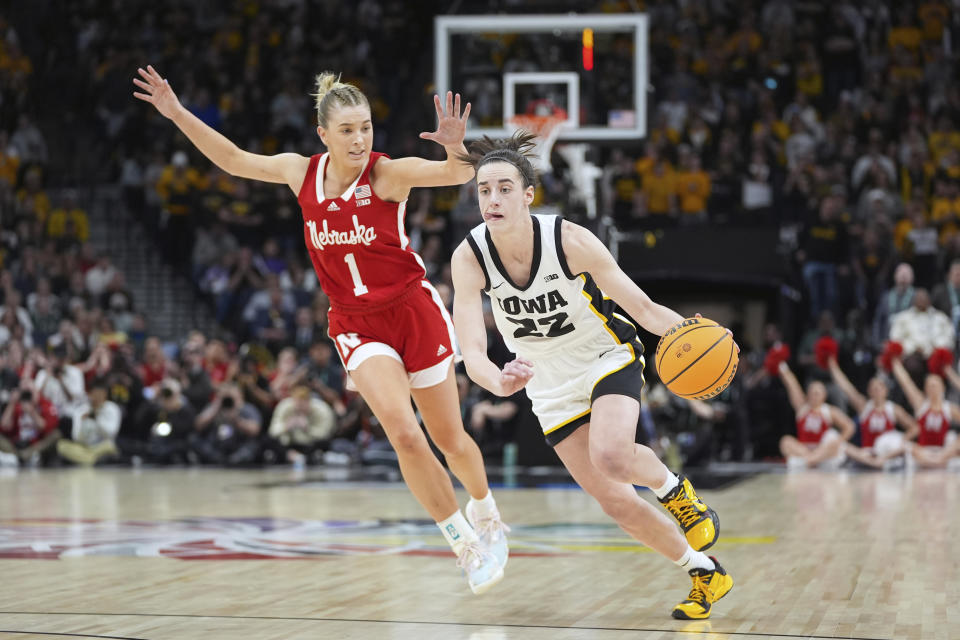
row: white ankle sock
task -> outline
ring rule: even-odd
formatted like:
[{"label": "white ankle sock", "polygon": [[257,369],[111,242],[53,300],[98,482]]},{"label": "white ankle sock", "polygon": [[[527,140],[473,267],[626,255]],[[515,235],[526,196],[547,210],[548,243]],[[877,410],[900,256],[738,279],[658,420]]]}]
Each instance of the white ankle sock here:
[{"label": "white ankle sock", "polygon": [[446,540],[453,550],[455,554],[459,555],[464,546],[468,543],[478,541],[478,537],[473,529],[467,521],[459,508],[455,513],[437,524]]},{"label": "white ankle sock", "polygon": [[650,487],[657,497],[662,499],[664,497],[668,494],[679,484],[679,480],[677,476],[668,470],[667,471],[667,477],[664,482],[660,487]]},{"label": "white ankle sock", "polygon": [[675,561],[675,564],[688,571],[692,569],[699,569],[712,570],[716,568],[715,564],[707,555],[702,552],[693,550],[688,544],[687,549],[681,558]]},{"label": "white ankle sock", "polygon": [[483,498],[479,500],[471,497],[470,501],[473,505],[476,514],[480,516],[494,516],[499,514],[496,503],[492,495],[492,492],[488,489],[487,495]]}]

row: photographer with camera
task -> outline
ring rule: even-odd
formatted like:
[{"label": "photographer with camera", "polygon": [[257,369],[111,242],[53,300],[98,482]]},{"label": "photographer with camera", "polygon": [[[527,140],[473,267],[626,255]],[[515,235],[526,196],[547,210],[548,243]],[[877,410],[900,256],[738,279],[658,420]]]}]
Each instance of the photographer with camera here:
[{"label": "photographer with camera", "polygon": [[219,388],[213,399],[196,418],[194,431],[190,437],[190,451],[202,463],[236,465],[249,464],[258,461],[261,447],[258,437],[260,433],[262,419],[258,410],[251,404],[245,402],[240,388],[234,383],[224,383]]},{"label": "photographer with camera", "polygon": [[38,357],[38,365],[41,367],[34,380],[34,386],[37,392],[52,403],[61,420],[60,427],[62,434],[69,437],[73,427],[71,418],[74,412],[86,406],[88,402],[83,374],[79,368],[68,363],[67,348],[65,342],[59,341],[50,348],[49,357],[45,359]]},{"label": "photographer with camera", "polygon": [[142,403],[131,422],[131,429],[125,429],[123,435],[118,440],[118,446],[126,456],[139,458],[144,461],[157,464],[182,464],[186,462],[189,448],[188,440],[194,430],[196,412],[181,391],[181,387],[178,381],[172,378],[166,378],[159,383],[159,390],[155,397]]},{"label": "photographer with camera", "polygon": [[18,388],[12,391],[7,405],[0,420],[0,466],[17,466],[22,463],[34,466],[49,457],[49,453],[61,435],[57,428],[58,415],[51,402],[34,391],[32,383],[26,378]]},{"label": "photographer with camera", "polygon": [[60,439],[57,444],[57,451],[61,457],[79,465],[90,466],[118,454],[115,440],[121,427],[122,413],[120,406],[108,399],[108,387],[105,379],[97,378],[91,384],[89,392],[89,403],[74,412],[72,418],[72,431],[70,439]]}]

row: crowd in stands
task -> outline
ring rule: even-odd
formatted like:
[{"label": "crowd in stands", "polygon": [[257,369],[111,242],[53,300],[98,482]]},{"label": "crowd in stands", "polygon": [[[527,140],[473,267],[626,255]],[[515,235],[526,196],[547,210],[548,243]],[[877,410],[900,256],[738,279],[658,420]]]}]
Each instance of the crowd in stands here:
[{"label": "crowd in stands", "polygon": [[[352,4],[267,0],[225,6],[181,0],[153,9],[119,3],[48,1],[20,6],[14,19],[0,17],[0,189],[3,306],[0,321],[4,409],[1,432],[23,462],[57,454],[80,464],[110,459],[234,464],[320,460],[331,451],[356,458],[385,445],[375,419],[359,398],[345,389],[342,368],[325,332],[327,303],[302,248],[302,226],[294,197],[286,187],[236,179],[211,166],[162,118],[130,97],[133,71],[147,61],[171,78],[184,105],[242,147],[259,153],[318,152],[309,91],[314,73],[333,68],[368,94],[376,125],[374,146],[395,155],[434,155],[443,151],[416,138],[432,125],[432,60],[428,47],[410,48],[409,42],[430,42],[432,21],[409,16],[443,13],[438,3],[365,0]],[[741,372],[728,392],[710,404],[687,406],[651,382],[641,427],[657,450],[695,462],[719,456],[746,459],[780,455],[776,444],[795,419],[777,368],[763,360],[785,340],[793,347],[792,365],[802,382],[821,380],[839,407],[847,406],[815,346],[825,335],[837,340],[837,359],[855,386],[864,390],[888,341],[903,346],[902,363],[918,383],[937,349],[956,353],[960,324],[960,90],[955,83],[960,13],[944,1],[607,1],[592,8],[603,12],[645,10],[651,18],[649,135],[643,146],[600,150],[602,209],[623,230],[723,224],[777,227],[807,314],[802,336],[782,336],[772,323],[760,341],[743,341]],[[106,248],[89,245],[89,222],[74,187],[79,179],[108,179],[122,186],[126,211],[151,228],[168,262],[189,277],[224,329],[222,336],[192,335],[167,346],[155,338]],[[449,253],[476,219],[475,192],[466,187],[415,191],[407,210],[411,241],[449,305]],[[464,421],[491,452],[507,441],[522,400],[490,398],[463,378]],[[542,200],[568,213],[569,177],[558,162],[556,174],[543,176]],[[463,12],[517,11],[512,3],[465,2]],[[491,349],[501,348],[491,327]]]}]

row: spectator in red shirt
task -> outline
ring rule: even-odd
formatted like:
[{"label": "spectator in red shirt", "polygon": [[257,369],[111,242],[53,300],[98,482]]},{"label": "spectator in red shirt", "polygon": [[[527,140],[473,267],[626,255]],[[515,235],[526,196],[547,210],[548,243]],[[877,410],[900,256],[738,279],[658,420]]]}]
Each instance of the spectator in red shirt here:
[{"label": "spectator in red shirt", "polygon": [[3,453],[15,455],[21,463],[37,464],[47,451],[53,451],[52,447],[61,435],[58,429],[58,415],[53,405],[44,397],[34,392],[32,383],[24,381],[19,388],[13,391],[9,402],[0,419],[0,449]]},{"label": "spectator in red shirt", "polygon": [[214,386],[218,386],[227,379],[230,367],[231,360],[225,344],[220,340],[213,339],[209,341],[206,346],[204,354],[204,367],[209,375],[210,379]]},{"label": "spectator in red shirt", "polygon": [[144,388],[152,388],[156,391],[156,386],[168,375],[170,367],[159,339],[155,337],[150,337],[144,343],[143,363],[138,369]]}]

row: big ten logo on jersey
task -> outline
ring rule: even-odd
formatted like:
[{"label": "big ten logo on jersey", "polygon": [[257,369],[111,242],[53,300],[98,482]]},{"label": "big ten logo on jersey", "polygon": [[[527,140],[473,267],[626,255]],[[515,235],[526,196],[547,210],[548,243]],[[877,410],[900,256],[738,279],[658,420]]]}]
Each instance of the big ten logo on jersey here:
[{"label": "big ten logo on jersey", "polygon": [[355,190],[355,202],[357,207],[370,205],[371,201],[372,190],[370,185],[358,185]]},{"label": "big ten logo on jersey", "polygon": [[[541,294],[533,298],[525,299],[515,296],[497,300],[498,304],[508,320],[518,326],[514,333],[513,338],[542,337],[558,337],[574,331],[575,327],[567,322],[568,314],[564,312],[552,313],[558,308],[568,306],[567,302],[557,290],[552,290],[545,294]],[[529,317],[536,314],[552,314],[539,318]],[[527,317],[511,317],[522,315]]]},{"label": "big ten logo on jersey", "polygon": [[362,341],[358,334],[353,332],[336,335],[336,340],[341,352],[342,358],[345,363],[349,360],[350,354],[356,348],[361,345]]}]

